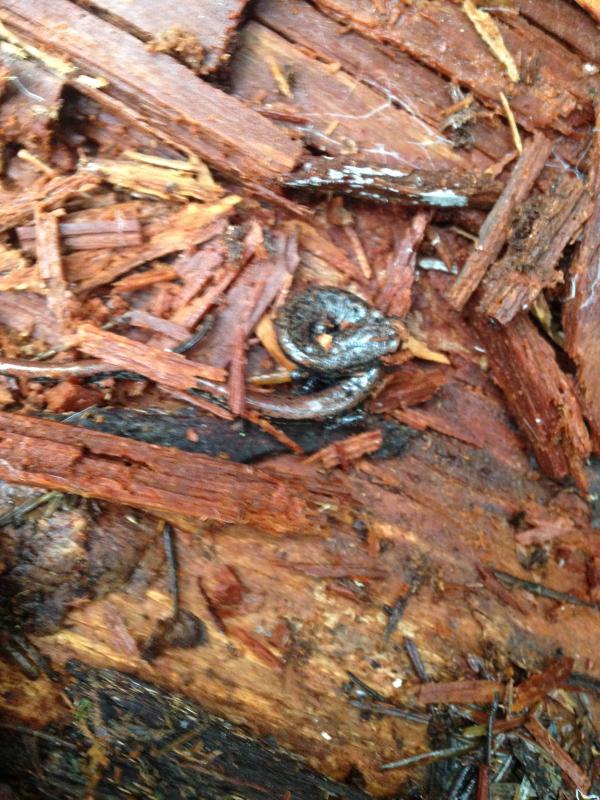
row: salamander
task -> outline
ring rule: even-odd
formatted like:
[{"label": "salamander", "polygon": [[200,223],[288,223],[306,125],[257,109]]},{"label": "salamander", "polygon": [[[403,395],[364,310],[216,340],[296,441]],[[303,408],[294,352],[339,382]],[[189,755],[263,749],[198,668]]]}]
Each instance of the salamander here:
[{"label": "salamander", "polygon": [[[340,414],[354,407],[369,395],[381,374],[380,357],[398,349],[400,338],[390,319],[351,292],[332,287],[313,286],[291,297],[276,316],[275,326],[281,349],[304,373],[332,383],[324,388],[308,395],[295,396],[278,393],[270,395],[248,392],[246,396],[246,406],[270,417],[293,420],[322,419]],[[100,361],[88,360],[57,364],[0,358],[0,374],[37,379],[52,379],[87,378],[101,374],[107,375],[120,373],[112,365]],[[199,378],[193,392],[205,393],[227,401],[228,387]]]}]

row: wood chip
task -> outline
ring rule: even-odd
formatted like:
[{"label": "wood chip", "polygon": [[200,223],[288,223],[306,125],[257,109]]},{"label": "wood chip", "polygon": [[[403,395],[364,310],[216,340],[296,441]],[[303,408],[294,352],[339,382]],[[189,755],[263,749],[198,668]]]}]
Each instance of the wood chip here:
[{"label": "wood chip", "polygon": [[419,211],[412,219],[410,225],[405,231],[403,235],[396,238],[394,246],[394,251],[390,259],[386,273],[384,284],[377,299],[377,306],[385,313],[392,316],[403,317],[410,308],[412,301],[412,288],[414,280],[417,252],[431,218],[432,214],[428,211]]},{"label": "wood chip", "polygon": [[582,490],[586,492],[587,481],[583,467],[591,448],[589,436],[572,381],[559,367],[552,347],[538,331],[527,315],[522,313],[504,327],[495,326],[479,318],[474,321],[486,352],[494,379],[504,392],[508,408],[532,447],[543,472],[557,480],[570,474]]},{"label": "wood chip", "polygon": [[231,195],[214,204],[207,205],[190,202],[179,210],[152,220],[143,226],[144,244],[115,253],[112,248],[91,255],[87,253],[73,253],[65,257],[65,264],[69,280],[78,283],[78,290],[84,292],[111,282],[128,272],[135,267],[208,240],[221,233],[226,226],[223,220],[241,200],[239,196]]},{"label": "wood chip", "polygon": [[221,382],[225,380],[226,375],[223,369],[193,362],[178,354],[164,351],[119,335],[98,328],[88,323],[79,326],[73,344],[86,354],[96,357],[119,368],[141,374],[148,378],[172,389],[182,391],[195,387],[199,377],[214,381]]},{"label": "wood chip", "polygon": [[125,152],[122,159],[95,158],[81,164],[80,169],[95,174],[99,174],[109,183],[137,194],[143,194],[166,200],[188,201],[188,199],[213,202],[223,195],[224,190],[214,182],[209,172],[203,163],[198,160],[196,171],[189,170],[190,162],[179,162],[174,159],[153,160],[140,158],[142,154]]},{"label": "wood chip", "polygon": [[501,195],[483,224],[479,234],[478,242],[454,284],[448,295],[449,301],[453,307],[459,310],[463,308],[481,281],[490,265],[495,261],[509,236],[511,222],[516,211],[529,194],[552,149],[552,141],[537,131],[526,144],[522,155],[514,166],[510,177]]},{"label": "wood chip", "polygon": [[56,213],[45,213],[38,207],[35,212],[37,267],[40,276],[46,285],[48,306],[55,318],[60,330],[64,333],[70,325],[73,305],[71,294],[68,289],[64,274],[60,245],[59,223]]},{"label": "wood chip", "polygon": [[519,80],[519,71],[515,62],[512,56],[508,50],[503,40],[502,35],[494,19],[488,12],[476,6],[473,0],[464,0],[462,6],[463,10],[474,26],[480,36],[497,59],[503,64],[510,79],[516,84]]},{"label": "wood chip", "polygon": [[376,452],[382,446],[383,438],[381,430],[373,430],[351,436],[319,450],[306,459],[307,463],[320,462],[327,469],[331,469],[337,466],[348,467],[350,463],[368,454]]},{"label": "wood chip", "polygon": [[570,677],[573,670],[574,660],[570,657],[564,656],[557,659],[548,667],[541,672],[535,673],[517,686],[515,692],[515,698],[512,705],[512,711],[516,713],[532,706],[538,702],[551,691],[557,688]]},{"label": "wood chip", "polygon": [[592,207],[591,198],[583,181],[568,173],[559,177],[547,193],[534,192],[523,204],[518,211],[506,252],[501,258],[491,265],[482,283],[483,284],[477,309],[505,325],[519,313],[533,306],[542,289],[553,287],[563,281],[563,272],[556,269],[564,249],[573,239],[591,213]]},{"label": "wood chip", "polygon": [[418,698],[421,703],[428,704],[442,704],[457,703],[461,704],[480,703],[489,703],[493,701],[496,694],[503,695],[503,684],[497,681],[477,680],[465,680],[467,681],[441,682],[436,683],[432,682],[423,684],[419,689]]},{"label": "wood chip", "polygon": [[568,779],[574,787],[582,792],[587,793],[591,785],[591,780],[588,776],[573,760],[568,754],[548,732],[541,724],[538,720],[532,717],[525,723],[525,727],[533,737],[538,744],[546,751]]}]

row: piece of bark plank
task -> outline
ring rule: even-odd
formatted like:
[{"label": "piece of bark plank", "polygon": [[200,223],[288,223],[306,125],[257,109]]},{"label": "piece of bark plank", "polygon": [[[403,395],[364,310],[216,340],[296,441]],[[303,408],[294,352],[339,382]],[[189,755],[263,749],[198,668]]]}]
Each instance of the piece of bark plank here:
[{"label": "piece of bark plank", "polygon": [[530,308],[543,288],[550,288],[563,281],[563,273],[556,269],[563,250],[575,236],[591,212],[591,199],[584,182],[566,172],[550,188],[547,193],[533,194],[518,211],[513,233],[504,256],[490,267],[482,283],[482,290],[477,309],[505,325],[521,311]]},{"label": "piece of bark plank", "polygon": [[348,492],[330,480],[322,489],[316,482],[278,476],[268,471],[205,456],[190,453],[40,419],[0,412],[0,478],[10,481],[64,491],[193,519],[212,519],[228,523],[256,523],[275,533],[290,531],[318,533],[323,522],[323,503],[331,512],[337,494],[338,502],[349,503]]},{"label": "piece of bark plank", "polygon": [[600,137],[597,130],[600,123],[600,108],[598,108],[592,161],[593,171],[590,182],[593,200],[593,210],[585,226],[583,237],[569,271],[567,295],[564,302],[563,319],[566,349],[577,365],[577,383],[581,392],[584,411],[592,431],[595,452],[600,452],[600,387],[598,383],[600,358],[600,305],[598,293],[600,285]]},{"label": "piece of bark plank", "polygon": [[70,325],[73,308],[72,298],[65,279],[60,244],[59,221],[56,213],[44,213],[38,207],[35,214],[35,230],[36,264],[40,277],[46,284],[48,306],[55,318],[59,330],[65,333]]},{"label": "piece of bark plank", "polygon": [[515,214],[532,189],[552,149],[552,141],[537,131],[532,138],[525,144],[523,153],[513,168],[509,179],[501,195],[486,219],[480,231],[477,243],[448,295],[449,302],[457,309],[462,309],[476,289],[489,267],[494,262],[508,238],[511,224]]},{"label": "piece of bark plank", "polygon": [[138,266],[171,253],[180,251],[209,240],[222,234],[227,224],[226,219],[240,198],[232,194],[215,204],[207,205],[192,203],[172,211],[164,207],[157,207],[157,217],[142,225],[143,241],[142,245],[129,247],[115,252],[112,248],[107,248],[90,253],[86,251],[79,251],[64,256],[65,267],[69,280],[77,284],[77,290],[84,292],[111,282]]},{"label": "piece of bark plank", "polygon": [[504,393],[509,410],[531,445],[543,472],[557,480],[571,475],[581,490],[586,491],[587,483],[582,464],[589,455],[591,447],[588,433],[572,380],[560,369],[552,348],[525,313],[521,313],[506,326],[500,327],[482,318],[475,318],[475,326],[485,347],[493,377]]},{"label": "piece of bark plank", "polygon": [[[388,97],[399,107],[423,121],[422,126],[432,137],[442,139],[448,138],[442,129],[448,107],[454,102],[448,83],[439,74],[400,51],[378,45],[319,12],[303,0],[262,0],[254,7],[254,17],[286,38],[308,50],[313,51],[321,58],[326,58],[380,93],[384,98]],[[508,127],[483,119],[476,119],[467,126],[475,148],[492,160],[498,160],[513,146]],[[485,165],[485,159],[474,158],[473,162],[481,168]],[[468,154],[463,151],[463,155],[468,159]]]},{"label": "piece of bark plank", "polygon": [[221,369],[191,361],[182,355],[153,347],[126,337],[100,329],[89,323],[85,323],[79,326],[73,343],[83,352],[122,369],[140,373],[153,380],[175,390],[182,391],[196,387],[198,378],[221,382],[225,380],[225,372]]},{"label": "piece of bark plank", "polygon": [[[186,63],[200,74],[210,73],[226,62],[228,49],[235,34],[238,22],[248,0],[203,0],[202,4],[193,0],[170,0],[161,3],[133,2],[129,0],[82,0],[85,6],[109,16],[112,23],[123,27],[144,40],[164,41],[167,46],[171,30],[175,52]],[[178,38],[180,42],[180,49],[176,47]]]},{"label": "piece of bark plank", "polygon": [[561,40],[593,62],[600,61],[600,33],[597,27],[589,16],[565,0],[554,0],[551,5],[545,0],[513,0],[513,6],[519,9],[520,13]]},{"label": "piece of bark plank", "polygon": [[[278,175],[293,168],[301,149],[284,131],[231,96],[197,78],[192,72],[167,55],[149,52],[139,40],[66,0],[40,0],[34,4],[21,0],[9,0],[3,7],[3,22],[13,32],[40,47],[56,51],[90,74],[106,79],[108,83],[104,90],[93,93],[96,98],[106,97],[107,105],[130,115],[130,122],[143,124],[161,139],[198,155],[225,173],[255,185],[257,181],[273,182]],[[84,91],[86,85],[72,77],[74,84]]]},{"label": "piece of bark plank", "polygon": [[[326,12],[332,13],[370,37],[397,47],[441,73],[468,87],[485,103],[500,110],[500,92],[505,94],[519,123],[530,130],[540,127],[551,127],[565,119],[577,106],[576,98],[562,87],[559,75],[556,84],[543,77],[532,86],[523,81],[514,85],[507,76],[504,67],[497,61],[458,5],[440,0],[417,0],[405,9],[392,27],[388,25],[385,15],[377,13],[375,6],[355,0],[349,3],[338,0],[318,0],[317,5]],[[504,38],[509,30],[502,22],[496,22]],[[524,60],[537,54],[532,51],[521,54]]]},{"label": "piece of bark plank", "polygon": [[295,130],[301,132],[307,142],[333,155],[359,152],[376,163],[437,169],[465,168],[469,161],[443,140],[432,140],[431,134],[420,120],[403,110],[394,108],[390,99],[375,91],[341,69],[334,72],[273,31],[256,22],[250,22],[240,34],[240,45],[232,62],[232,87],[235,94],[251,102],[259,97],[262,105],[283,99],[273,73],[273,64],[294,74],[290,89],[295,107],[309,118],[307,124],[293,126]]}]

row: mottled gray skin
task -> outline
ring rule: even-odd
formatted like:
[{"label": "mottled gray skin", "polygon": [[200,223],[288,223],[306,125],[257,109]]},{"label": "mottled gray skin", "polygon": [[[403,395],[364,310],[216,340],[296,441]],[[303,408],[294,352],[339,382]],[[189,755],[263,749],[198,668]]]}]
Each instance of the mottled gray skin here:
[{"label": "mottled gray skin", "polygon": [[[313,373],[332,377],[353,374],[366,367],[372,366],[384,355],[396,351],[399,345],[399,335],[388,318],[354,294],[337,288],[316,286],[292,297],[280,311],[275,321],[275,326],[281,348],[292,361]],[[320,337],[328,334],[327,345],[323,346]]]}]

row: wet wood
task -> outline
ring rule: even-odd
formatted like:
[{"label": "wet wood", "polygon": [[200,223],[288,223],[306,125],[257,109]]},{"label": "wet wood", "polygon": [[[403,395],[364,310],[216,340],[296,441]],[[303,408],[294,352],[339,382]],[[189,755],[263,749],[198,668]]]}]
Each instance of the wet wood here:
[{"label": "wet wood", "polygon": [[[597,165],[600,154],[600,139],[596,131],[594,139],[592,185],[593,207],[574,261],[569,272],[568,289],[563,310],[566,349],[577,365],[577,382],[581,392],[584,411],[591,428],[595,452],[600,452],[600,398],[597,367],[600,356],[600,316],[597,292],[600,285],[600,170]],[[596,124],[600,121],[599,110]]]},{"label": "wet wood", "polygon": [[156,210],[156,214],[142,226],[143,241],[141,245],[129,247],[115,252],[113,248],[104,248],[92,254],[85,252],[76,252],[66,256],[64,260],[69,280],[75,282],[78,290],[84,292],[111,282],[138,266],[167,254],[181,251],[209,240],[222,233],[226,225],[225,220],[240,199],[237,195],[229,196],[214,204],[204,205],[191,203],[173,211],[164,207]]},{"label": "wet wood", "polygon": [[142,443],[116,436],[0,412],[0,449],[3,453],[0,477],[14,482],[54,489],[121,503],[189,519],[210,519],[232,523],[259,521],[276,533],[294,530],[318,533],[323,520],[318,504],[347,500],[348,495],[339,482],[323,491],[313,482],[278,476],[266,470],[260,470],[205,456],[188,454],[183,457],[181,451]]},{"label": "wet wood", "polygon": [[162,350],[120,335],[99,329],[88,323],[79,326],[72,343],[76,347],[83,352],[117,368],[144,375],[157,382],[175,390],[183,391],[196,387],[198,378],[221,382],[225,380],[225,370],[191,361],[181,355]]},{"label": "wet wood", "polygon": [[525,724],[526,729],[532,734],[534,738],[548,753],[570,780],[574,788],[578,789],[582,792],[587,792],[591,784],[591,780],[578,766],[541,724],[536,718],[530,718]]},{"label": "wet wood", "polygon": [[552,347],[542,336],[526,314],[522,313],[501,329],[480,318],[476,324],[488,357],[493,377],[504,393],[509,410],[533,448],[540,466],[545,473],[557,479],[570,474],[584,492],[587,483],[583,470],[583,465],[590,452],[591,444],[578,399],[572,381],[559,367]]},{"label": "wet wood", "polygon": [[132,3],[127,0],[86,0],[83,4],[100,10],[109,16],[111,22],[154,45],[154,49],[174,55],[199,74],[206,74],[226,64],[228,51],[232,43],[240,17],[248,0],[210,0],[199,5],[192,0],[174,0],[158,5],[136,2]]},{"label": "wet wood", "polygon": [[425,704],[436,703],[482,703],[491,702],[496,694],[502,691],[502,685],[493,681],[473,681],[462,681],[443,683],[428,682],[419,688],[419,700]]},{"label": "wet wood", "polygon": [[600,44],[598,38],[596,25],[591,17],[565,0],[559,0],[550,6],[543,0],[517,0],[512,4],[519,9],[520,13],[578,51],[584,56],[592,61],[597,61],[600,57]]},{"label": "wet wood", "polygon": [[[588,631],[596,622],[598,612],[580,606],[569,613],[569,625],[558,624],[542,612],[549,601],[527,595],[531,613],[525,632],[512,609],[490,591],[477,589],[479,563],[492,563],[525,575],[514,553],[512,519],[523,507],[569,509],[569,493],[557,493],[557,485],[524,477],[522,469],[511,468],[471,448],[434,434],[417,438],[399,459],[366,463],[350,477],[363,506],[378,509],[373,533],[388,544],[371,558],[351,528],[341,525],[336,528],[337,550],[319,537],[267,537],[263,527],[224,526],[198,521],[191,534],[177,529],[181,605],[208,622],[208,643],[200,648],[167,650],[152,666],[121,644],[122,638],[105,619],[107,605],[117,612],[126,631],[138,641],[147,637],[155,621],[171,613],[165,574],[154,565],[162,563],[162,545],[154,533],[134,583],[113,583],[111,594],[93,599],[68,613],[69,624],[36,639],[58,669],[67,658],[80,655],[89,664],[109,664],[166,687],[177,687],[185,680],[187,697],[244,722],[253,730],[272,733],[284,747],[307,754],[312,764],[342,778],[351,763],[359,763],[371,794],[381,797],[400,790],[406,775],[380,772],[379,766],[398,757],[396,737],[402,734],[407,754],[426,750],[424,724],[375,715],[362,720],[342,690],[350,670],[390,703],[422,714],[427,710],[414,701],[418,689],[410,663],[382,638],[387,619],[381,605],[392,602],[422,558],[444,577],[444,588],[425,574],[423,587],[407,604],[396,635],[413,637],[434,683],[467,679],[451,667],[468,652],[479,653],[482,633],[505,654],[535,672],[551,661],[558,645],[577,653],[575,668],[580,670],[595,650]],[[234,636],[222,631],[209,614],[198,578],[214,603],[218,586],[232,584],[223,574],[217,586],[215,569],[232,569],[243,589],[240,603],[229,603],[225,625],[236,629]],[[566,570],[551,559],[544,581],[555,587],[569,587],[583,572]],[[357,597],[336,591],[341,574],[367,583],[368,591]],[[63,705],[39,707],[40,699],[21,707],[21,714],[37,714],[38,724],[54,716]],[[266,660],[259,645],[287,663],[282,675]],[[439,664],[440,636],[445,636],[445,664]],[[287,637],[277,630],[290,619],[295,623]],[[334,628],[322,625],[323,614],[340,621]],[[333,737],[324,749],[322,731]],[[146,523],[141,515],[139,536],[144,535]],[[190,477],[188,461],[177,461]],[[276,711],[286,702],[285,719]],[[128,541],[135,538],[129,530],[122,534]],[[399,588],[392,586],[392,575],[399,579]],[[403,683],[399,689],[392,684],[399,677]],[[485,681],[485,692],[496,684]]]},{"label": "wet wood", "polygon": [[[295,798],[331,794],[360,800],[428,793],[433,797],[514,796],[525,776],[538,797],[594,791],[595,724],[598,707],[597,628],[600,551],[598,536],[600,470],[589,456],[594,435],[598,153],[589,154],[599,35],[590,17],[570,3],[523,0],[480,9],[504,46],[494,52],[458,2],[227,1],[199,28],[197,3],[87,2],[11,0],[3,5],[2,53],[26,55],[33,87],[52,74],[38,120],[32,117],[35,101],[12,80],[21,64],[0,64],[3,161],[0,219],[0,351],[37,377],[0,376],[0,706],[15,731],[0,730],[9,747],[10,784],[38,796],[154,794]],[[372,395],[349,416],[276,424],[247,410],[246,385],[273,399],[321,388],[282,357],[272,319],[289,296],[314,284],[349,289],[382,312],[394,314],[402,345],[385,362]],[[346,191],[337,178],[311,195],[285,183],[358,165],[409,178],[442,199],[452,185],[491,188],[492,213],[465,207],[401,207]],[[40,374],[87,351],[109,362],[106,375]],[[229,382],[230,408],[189,392],[200,375]],[[268,752],[249,737],[277,737]],[[244,725],[243,754],[231,725]],[[52,97],[62,90],[60,115],[53,114]],[[74,309],[57,301],[73,291]],[[228,721],[214,728],[210,712]]]},{"label": "wet wood", "polygon": [[92,176],[76,174],[74,175],[59,176],[50,180],[42,180],[27,191],[15,193],[7,192],[0,193],[2,204],[0,211],[0,232],[30,221],[33,217],[36,206],[42,204],[47,211],[61,207],[67,199],[82,192],[93,190],[99,183],[99,178]]},{"label": "wet wood", "polygon": [[67,333],[71,320],[73,304],[65,277],[62,260],[60,244],[59,223],[58,218],[55,213],[48,214],[36,209],[35,218],[35,244],[37,260],[36,264],[40,277],[45,283],[49,308],[54,316],[58,327],[63,333]]},{"label": "wet wood", "polygon": [[106,88],[93,96],[101,100],[104,94],[127,104],[131,123],[152,128],[153,133],[165,141],[193,152],[226,173],[235,174],[250,182],[261,180],[271,181],[279,174],[292,169],[299,153],[299,147],[272,123],[239,103],[236,99],[198,79],[182,65],[163,53],[150,53],[139,40],[66,0],[42,0],[34,5],[18,0],[12,0],[4,6],[4,23],[15,33],[34,43],[51,48],[89,73],[108,80]]},{"label": "wet wood", "polygon": [[[59,231],[62,245],[65,249],[80,250],[128,247],[142,244],[141,227],[138,220],[134,217],[124,217],[114,221],[101,219],[77,222],[59,221]],[[33,226],[19,226],[16,230],[22,250],[26,252],[33,250],[33,241],[35,237],[35,230]]]},{"label": "wet wood", "polygon": [[[444,140],[433,141],[426,127],[408,112],[394,107],[389,99],[365,85],[341,69],[331,70],[273,31],[253,21],[245,27],[240,38],[240,46],[232,63],[232,84],[235,94],[256,104],[256,108],[281,100],[281,94],[271,72],[271,63],[285,65],[294,74],[293,103],[298,112],[310,114],[309,123],[299,127],[305,141],[332,154],[360,151],[377,163],[429,168],[449,168],[465,165],[465,159]],[[380,152],[371,146],[373,141],[380,142]]]},{"label": "wet wood", "polygon": [[17,143],[46,159],[50,151],[52,128],[60,109],[60,99],[64,84],[64,78],[51,72],[35,61],[16,58],[8,52],[0,52],[0,64],[6,71],[2,89],[2,102],[0,106],[0,123],[4,140]]},{"label": "wet wood", "polygon": [[[256,18],[283,36],[334,64],[338,64],[390,100],[397,106],[423,120],[422,127],[441,140],[452,137],[452,128],[444,129],[448,116],[447,110],[452,103],[452,94],[446,81],[436,72],[403,52],[390,48],[383,48],[313,9],[308,3],[298,0],[282,3],[277,0],[262,0],[255,8]],[[466,126],[469,139],[476,149],[493,160],[499,159],[510,145],[510,136],[502,125],[475,115]],[[485,160],[473,156],[473,161],[483,167]],[[306,25],[297,25],[299,14],[306,21]],[[463,152],[465,159],[470,157]]]},{"label": "wet wood", "polygon": [[507,323],[523,310],[531,308],[542,289],[553,287],[564,280],[563,273],[556,268],[566,246],[573,241],[591,212],[591,199],[584,182],[566,173],[553,183],[547,194],[534,194],[518,209],[512,235],[504,256],[490,267],[483,281],[481,295],[478,306],[479,310],[503,324]]},{"label": "wet wood", "polygon": [[543,168],[552,148],[552,142],[538,131],[525,145],[523,154],[514,166],[509,179],[501,195],[486,219],[479,233],[477,245],[468,259],[449,294],[450,303],[457,309],[462,309],[476,289],[488,269],[500,253],[510,234],[510,229],[515,214],[532,189],[539,174]]},{"label": "wet wood", "polygon": [[[524,81],[514,85],[507,76],[503,66],[497,61],[468,20],[459,6],[450,2],[418,0],[402,11],[394,26],[386,25],[386,14],[377,12],[375,7],[355,0],[351,3],[343,3],[338,0],[319,0],[318,6],[360,30],[364,35],[397,47],[443,74],[451,77],[470,88],[484,103],[499,107],[501,91],[507,96],[519,123],[529,129],[560,125],[577,107],[578,81],[561,74],[558,64],[550,59],[546,64],[547,52],[553,50],[553,40],[541,31],[526,25],[518,35],[499,16],[497,23],[509,53],[521,52],[524,62],[539,53],[542,63],[535,86]],[[573,57],[565,50],[560,63],[569,71]]]},{"label": "wet wood", "polygon": [[330,445],[316,452],[307,459],[307,463],[320,462],[327,470],[339,465],[347,469],[350,462],[370,453],[375,452],[380,449],[383,439],[381,431],[375,430],[353,436]]}]

